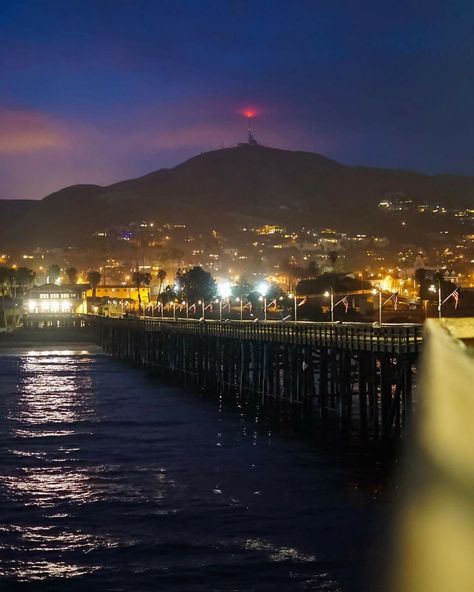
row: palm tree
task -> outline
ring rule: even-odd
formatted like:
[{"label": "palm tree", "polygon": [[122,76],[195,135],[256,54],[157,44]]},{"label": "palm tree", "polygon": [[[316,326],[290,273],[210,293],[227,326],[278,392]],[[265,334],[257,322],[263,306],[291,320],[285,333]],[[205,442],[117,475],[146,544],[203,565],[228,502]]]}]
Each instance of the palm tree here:
[{"label": "palm tree", "polygon": [[158,294],[161,294],[162,292],[163,284],[167,274],[165,270],[164,269],[160,269],[157,273],[157,279],[159,282]]},{"label": "palm tree", "polygon": [[143,282],[146,287],[147,287],[148,297],[148,302],[152,301],[151,300],[150,295],[150,288],[151,280],[152,278],[151,273],[144,273],[143,276]]},{"label": "palm tree", "polygon": [[288,290],[290,291],[294,290],[296,282],[298,275],[298,267],[296,261],[294,257],[290,257],[289,259],[286,259],[280,263],[279,267],[281,271],[286,277],[286,281]]},{"label": "palm tree", "polygon": [[141,297],[140,288],[143,282],[144,284],[145,282],[145,274],[142,273],[138,271],[134,271],[132,275],[132,280],[135,285],[137,289],[138,298],[139,312],[139,316],[141,313]]},{"label": "palm tree", "polygon": [[71,267],[65,270],[65,272],[68,278],[69,283],[74,285],[77,284],[78,274],[77,270],[75,267]]},{"label": "palm tree", "polygon": [[93,270],[92,270],[87,273],[87,280],[90,284],[92,288],[92,296],[95,300],[96,294],[96,290],[101,280],[101,276],[100,272]]},{"label": "palm tree", "polygon": [[429,288],[429,281],[427,277],[427,270],[424,268],[416,268],[414,275],[414,281],[418,284],[419,290],[419,296],[421,300],[425,300],[429,298],[429,294],[428,290]]}]

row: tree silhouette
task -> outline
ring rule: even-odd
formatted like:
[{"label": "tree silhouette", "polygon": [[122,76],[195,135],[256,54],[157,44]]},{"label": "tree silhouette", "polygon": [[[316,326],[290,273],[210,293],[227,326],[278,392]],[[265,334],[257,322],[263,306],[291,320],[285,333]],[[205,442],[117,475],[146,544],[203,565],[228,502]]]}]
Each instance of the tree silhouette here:
[{"label": "tree silhouette", "polygon": [[334,270],[336,262],[339,257],[339,255],[337,252],[337,251],[332,250],[331,252],[330,250],[327,256],[329,261],[330,261],[332,269]]},{"label": "tree silhouette", "polygon": [[150,286],[152,278],[152,274],[147,272],[143,274],[143,282],[146,287],[147,287],[148,301],[149,302],[151,302],[150,291]]},{"label": "tree silhouette", "polygon": [[141,294],[140,289],[142,285],[148,286],[148,299],[150,302],[150,297],[149,288],[151,281],[151,273],[143,273],[139,271],[135,271],[132,276],[132,280],[137,289],[138,296],[139,308],[141,311]]},{"label": "tree silhouette", "polygon": [[57,283],[57,282],[60,277],[61,270],[59,266],[60,265],[54,264],[50,266],[49,266],[47,270],[47,275],[49,278],[49,282],[52,283]]},{"label": "tree silhouette", "polygon": [[332,289],[336,292],[352,292],[360,289],[360,280],[342,273],[324,273],[313,279],[304,279],[300,281],[296,289],[296,293],[301,295],[312,294],[321,294]]},{"label": "tree silhouette", "polygon": [[19,267],[15,272],[15,279],[18,286],[23,289],[23,288],[32,286],[36,275],[34,271],[26,267]]},{"label": "tree silhouette", "polygon": [[196,302],[200,299],[206,301],[212,300],[215,297],[217,289],[215,281],[209,272],[206,272],[201,266],[196,266],[185,272],[178,271],[176,278],[177,285],[178,283],[180,295],[189,302]]},{"label": "tree silhouette", "polygon": [[160,299],[164,305],[170,302],[171,302],[177,298],[177,294],[173,287],[171,286],[167,286],[164,291],[160,293]]},{"label": "tree silhouette", "polygon": [[232,295],[236,298],[244,299],[249,297],[248,296],[254,289],[252,285],[244,278],[241,278],[232,288]]},{"label": "tree silhouette", "polygon": [[165,270],[164,269],[160,269],[157,273],[157,279],[159,283],[158,288],[158,294],[161,294],[163,286],[164,281],[166,278],[167,274]]},{"label": "tree silhouette", "polygon": [[279,266],[282,273],[284,273],[287,279],[287,286],[289,291],[294,290],[295,286],[297,282],[297,279],[301,277],[301,268],[297,265],[295,257],[290,258],[285,260]]},{"label": "tree silhouette", "polygon": [[427,270],[423,268],[419,268],[415,270],[414,277],[415,280],[418,285],[418,290],[419,296],[421,300],[429,300],[431,296],[429,291],[429,287],[431,282],[427,276]]},{"label": "tree silhouette", "polygon": [[317,277],[319,273],[319,269],[318,266],[315,261],[310,260],[309,262],[308,260],[307,266],[303,269],[303,273],[302,277],[305,279],[312,279]]},{"label": "tree silhouette", "polygon": [[75,267],[71,267],[65,270],[65,272],[68,278],[69,283],[74,285],[77,284],[78,274],[77,270]]},{"label": "tree silhouette", "polygon": [[0,266],[0,290],[2,295],[4,296],[8,293],[9,294],[11,290],[11,286],[13,282],[14,274],[14,270],[5,266]]},{"label": "tree silhouette", "polygon": [[97,287],[99,284],[101,279],[101,275],[99,271],[92,270],[87,273],[87,280],[90,285],[91,285],[92,289],[92,297],[96,299],[96,291]]}]

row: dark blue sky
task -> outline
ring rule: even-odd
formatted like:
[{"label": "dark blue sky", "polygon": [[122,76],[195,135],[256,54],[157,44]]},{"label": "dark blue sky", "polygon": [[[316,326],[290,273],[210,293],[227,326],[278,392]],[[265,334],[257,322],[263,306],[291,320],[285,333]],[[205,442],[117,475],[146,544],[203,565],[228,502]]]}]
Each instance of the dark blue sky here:
[{"label": "dark blue sky", "polygon": [[249,105],[262,111],[254,123],[255,136],[269,146],[316,151],[347,163],[416,169],[429,172],[457,172],[474,174],[474,1],[456,1],[274,1],[53,0],[0,0],[0,198],[40,197],[64,185],[79,182],[107,183],[175,164],[199,152],[233,144],[245,138],[245,122],[238,111]]}]

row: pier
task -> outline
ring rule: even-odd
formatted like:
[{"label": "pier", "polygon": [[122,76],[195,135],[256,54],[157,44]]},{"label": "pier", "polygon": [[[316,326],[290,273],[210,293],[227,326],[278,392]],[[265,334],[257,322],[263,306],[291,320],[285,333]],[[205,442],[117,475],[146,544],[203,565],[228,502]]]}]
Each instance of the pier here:
[{"label": "pier", "polygon": [[94,341],[116,358],[146,369],[156,376],[177,380],[187,385],[235,398],[240,403],[258,405],[268,414],[286,418],[289,423],[310,427],[316,422],[323,427],[336,425],[343,430],[357,431],[362,438],[388,440],[399,435],[411,415],[413,396],[413,378],[416,361],[422,345],[422,325],[400,325],[338,324],[303,322],[299,323],[177,320],[173,321],[145,319],[113,319],[88,315],[87,322],[91,328]]}]

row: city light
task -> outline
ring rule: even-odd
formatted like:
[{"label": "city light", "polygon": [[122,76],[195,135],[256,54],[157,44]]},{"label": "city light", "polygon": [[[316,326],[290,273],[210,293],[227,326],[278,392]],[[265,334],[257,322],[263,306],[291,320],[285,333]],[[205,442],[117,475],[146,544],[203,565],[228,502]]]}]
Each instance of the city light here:
[{"label": "city light", "polygon": [[265,297],[268,293],[270,287],[268,283],[269,282],[263,281],[256,286],[256,290],[261,296]]},{"label": "city light", "polygon": [[230,282],[226,281],[224,282],[218,283],[217,288],[218,293],[221,298],[226,299],[230,297],[231,295],[231,291],[232,291]]}]

